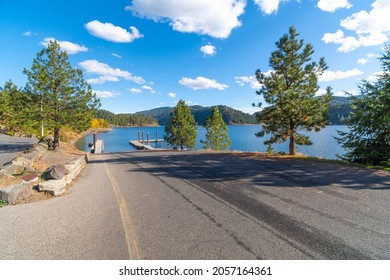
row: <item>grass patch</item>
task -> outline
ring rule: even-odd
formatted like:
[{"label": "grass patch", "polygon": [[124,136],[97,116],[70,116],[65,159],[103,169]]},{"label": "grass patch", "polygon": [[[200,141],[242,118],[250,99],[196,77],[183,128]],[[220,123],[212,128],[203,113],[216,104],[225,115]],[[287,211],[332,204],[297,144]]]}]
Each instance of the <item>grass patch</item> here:
[{"label": "grass patch", "polygon": [[3,200],[0,200],[0,208],[5,206],[8,205],[8,202]]}]

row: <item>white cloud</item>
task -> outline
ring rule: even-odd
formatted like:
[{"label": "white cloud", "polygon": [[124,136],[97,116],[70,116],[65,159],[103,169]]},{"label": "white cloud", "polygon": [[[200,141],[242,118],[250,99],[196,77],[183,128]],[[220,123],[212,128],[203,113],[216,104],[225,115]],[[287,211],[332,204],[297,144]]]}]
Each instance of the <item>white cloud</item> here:
[{"label": "white cloud", "polygon": [[174,98],[176,97],[176,93],[170,92],[168,94],[169,97]]},{"label": "white cloud", "polygon": [[386,0],[376,0],[372,5],[372,10],[368,12],[363,10],[341,21],[340,25],[347,30],[354,31],[358,37],[345,37],[344,33],[341,29],[334,33],[325,33],[322,39],[325,43],[333,43],[341,45],[336,51],[343,52],[349,52],[361,47],[375,46],[383,44],[389,40],[390,32],[390,20],[388,19],[390,12],[390,1]]},{"label": "white cloud", "polygon": [[266,14],[269,15],[278,11],[279,3],[280,5],[281,0],[254,0],[255,4],[257,4],[261,11]]},{"label": "white cloud", "polygon": [[383,75],[383,71],[377,71],[379,72],[375,72],[371,74],[371,75],[366,78],[367,81],[370,82],[376,82],[381,75]]},{"label": "white cloud", "polygon": [[238,76],[240,77],[235,77],[235,82],[241,86],[243,86],[246,84],[247,84],[253,89],[259,89],[262,87],[255,76]]},{"label": "white cloud", "polygon": [[143,85],[142,88],[143,89],[148,91],[153,94],[157,94],[157,93],[151,86]]},{"label": "white cloud", "polygon": [[321,89],[317,89],[319,90],[314,94],[317,96],[322,96],[326,94],[327,92],[327,90],[325,89],[319,88]]},{"label": "white cloud", "polygon": [[216,54],[216,47],[210,44],[209,44],[202,46],[200,49],[201,52],[206,56],[212,56]]},{"label": "white cloud", "polygon": [[248,114],[253,114],[257,112],[261,111],[261,108],[253,106],[254,107],[249,107],[235,108],[238,110]]},{"label": "white cloud", "polygon": [[93,20],[95,21],[88,22],[85,27],[91,35],[104,39],[108,41],[123,43],[129,43],[134,41],[135,39],[142,38],[143,36],[136,27],[131,26],[130,28],[131,32],[129,32],[125,29],[121,27],[114,25],[110,23],[103,23],[97,20]]},{"label": "white cloud", "polygon": [[32,32],[30,31],[25,31],[27,32],[22,33],[22,35],[28,37],[32,36]]},{"label": "white cloud", "polygon": [[183,78],[179,80],[179,83],[184,86],[190,88],[194,90],[211,89],[225,90],[229,86],[227,85],[218,83],[217,81],[213,80],[203,77],[198,76],[196,79],[189,78],[183,77]]},{"label": "white cloud", "polygon": [[131,81],[138,84],[144,84],[145,80],[141,77],[137,76],[133,76],[130,72],[122,70],[118,68],[115,69],[104,63],[102,63],[96,60],[86,60],[77,64],[84,69],[88,74],[95,74],[100,76],[97,78],[90,79],[86,81],[92,84],[101,84],[107,82],[105,81],[110,81],[114,82],[119,81],[120,78]]},{"label": "white cloud", "polygon": [[333,71],[327,70],[319,77],[319,81],[322,82],[326,82],[336,80],[345,79],[353,77],[360,76],[364,73],[355,67],[354,69],[345,71]]},{"label": "white cloud", "polygon": [[133,88],[129,88],[128,90],[132,93],[137,94],[142,92],[142,90],[141,89]]},{"label": "white cloud", "polygon": [[340,91],[333,93],[333,96],[345,97],[349,97],[351,95],[358,95],[361,93],[355,90],[346,90],[344,91]]},{"label": "white cloud", "polygon": [[342,8],[346,8],[348,9],[352,7],[352,3],[351,5],[348,0],[319,0],[317,6],[320,9],[327,12],[334,12],[338,9]]},{"label": "white cloud", "polygon": [[185,101],[186,105],[191,106],[199,105],[199,104],[192,101]]},{"label": "white cloud", "polygon": [[54,38],[45,38],[43,42],[40,44],[46,47],[47,47],[50,42],[51,41],[55,41],[59,44],[62,51],[66,51],[68,55],[75,54],[81,52],[87,52],[88,50],[89,49],[84,46],[78,45],[79,44],[72,43],[68,41],[59,41]]},{"label": "white cloud", "polygon": [[337,50],[338,52],[342,52],[347,53],[345,52],[350,52],[361,46],[361,42],[360,42],[354,37],[344,37],[344,32],[341,30],[339,30],[335,33],[325,33],[322,39],[326,44],[331,43],[339,44],[341,45]]},{"label": "white cloud", "polygon": [[95,93],[97,97],[102,98],[111,98],[116,96],[118,94],[115,92],[107,91],[103,91],[95,90],[92,92]]},{"label": "white cloud", "polygon": [[120,59],[122,59],[122,56],[119,55],[115,53],[112,53],[112,56],[116,57]]},{"label": "white cloud", "polygon": [[369,60],[365,58],[362,58],[357,60],[357,64],[362,65],[364,65],[368,63],[369,61]]},{"label": "white cloud", "polygon": [[127,6],[125,10],[132,11],[135,16],[148,18],[158,22],[169,22],[173,29],[180,32],[203,34],[218,38],[227,38],[233,29],[242,25],[238,17],[243,14],[246,4],[246,0],[215,0],[211,1],[207,0],[185,1],[171,0],[133,0],[131,6]]}]

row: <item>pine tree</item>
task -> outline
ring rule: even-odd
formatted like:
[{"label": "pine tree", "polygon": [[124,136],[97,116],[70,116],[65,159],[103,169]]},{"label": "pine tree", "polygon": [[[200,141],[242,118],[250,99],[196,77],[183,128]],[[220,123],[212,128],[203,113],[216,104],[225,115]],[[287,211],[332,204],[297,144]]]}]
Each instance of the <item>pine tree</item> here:
[{"label": "pine tree", "polygon": [[36,122],[30,117],[33,112],[34,104],[34,100],[20,88],[18,88],[11,80],[6,82],[3,88],[0,88],[0,123],[5,127],[7,131],[13,134],[15,133],[26,134],[36,134],[38,126]]},{"label": "pine tree", "polygon": [[341,137],[336,137],[337,141],[346,149],[346,154],[341,157],[350,161],[355,162],[378,165],[379,164],[386,165],[390,165],[390,68],[390,47],[387,46],[384,53],[380,59],[383,71],[378,77],[377,81],[373,83],[363,80],[360,86],[361,96],[355,97],[351,95],[352,103],[351,107],[353,109],[347,122],[349,128],[349,132],[338,132]]},{"label": "pine tree", "polygon": [[223,120],[222,116],[219,111],[218,107],[214,107],[212,112],[210,116],[206,120],[203,126],[206,130],[206,141],[201,140],[201,143],[205,145],[203,146],[205,149],[222,150],[228,150],[231,144],[231,141],[228,135],[228,128]]},{"label": "pine tree", "polygon": [[38,110],[35,117],[45,127],[54,134],[54,147],[56,148],[59,144],[59,131],[62,126],[66,125],[78,132],[82,131],[89,128],[91,120],[96,110],[100,106],[100,101],[92,91],[91,87],[84,80],[83,75],[81,70],[72,68],[68,59],[67,53],[60,50],[59,44],[55,41],[51,41],[46,48],[39,52],[34,60],[30,70],[25,69],[24,72],[28,78],[26,89],[31,95],[35,95],[38,103]]},{"label": "pine tree", "polygon": [[173,146],[179,146],[182,151],[185,146],[189,148],[194,148],[195,146],[197,134],[197,124],[194,119],[193,115],[191,113],[190,109],[183,100],[180,100],[174,110],[171,114],[168,123],[165,127],[165,131],[166,135],[164,137],[169,144]]},{"label": "pine tree", "polygon": [[[308,44],[304,45],[303,39],[297,40],[299,35],[294,27],[290,27],[289,34],[286,34],[276,42],[277,50],[272,53],[268,63],[273,69],[271,74],[267,75],[259,70],[256,71],[256,77],[262,87],[256,93],[263,96],[264,100],[270,105],[257,114],[258,120],[262,125],[262,130],[255,135],[263,138],[266,134],[270,134],[270,139],[265,141],[264,144],[280,143],[289,139],[289,154],[293,156],[296,152],[295,144],[300,145],[308,145],[312,144],[308,136],[298,133],[303,130],[308,131],[318,131],[326,125],[327,118],[326,115],[331,97],[331,89],[327,87],[327,93],[321,97],[316,97],[315,95],[319,89],[318,83],[318,76],[322,74],[327,68],[324,58],[320,58],[319,63],[313,62],[311,57],[314,52],[312,45]],[[262,103],[257,105],[262,108]]]}]

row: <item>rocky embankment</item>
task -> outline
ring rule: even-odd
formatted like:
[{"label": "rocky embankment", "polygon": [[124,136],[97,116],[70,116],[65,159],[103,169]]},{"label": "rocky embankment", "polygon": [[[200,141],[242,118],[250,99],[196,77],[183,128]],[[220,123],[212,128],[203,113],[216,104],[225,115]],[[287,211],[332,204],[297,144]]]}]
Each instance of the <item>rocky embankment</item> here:
[{"label": "rocky embankment", "polygon": [[59,195],[65,192],[66,186],[78,175],[85,165],[87,161],[86,154],[74,148],[71,144],[61,143],[59,148],[55,151],[48,150],[51,140],[46,138],[35,145],[24,153],[18,156],[4,165],[0,172],[0,199],[10,204],[14,204],[26,199],[38,192],[42,192],[52,195]]}]

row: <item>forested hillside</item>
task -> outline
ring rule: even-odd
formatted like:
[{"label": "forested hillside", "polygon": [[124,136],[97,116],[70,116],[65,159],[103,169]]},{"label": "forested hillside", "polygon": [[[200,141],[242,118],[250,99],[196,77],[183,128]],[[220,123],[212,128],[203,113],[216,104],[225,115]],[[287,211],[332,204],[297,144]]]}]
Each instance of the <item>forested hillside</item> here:
[{"label": "forested hillside", "polygon": [[115,114],[109,111],[105,110],[99,110],[97,114],[97,118],[101,119],[105,119],[112,126],[143,126],[158,125],[157,121],[152,117],[139,114]]},{"label": "forested hillside", "polygon": [[336,97],[338,96],[334,97],[330,103],[329,110],[329,124],[333,125],[337,125],[344,124],[352,110],[351,107],[351,103],[348,97]]},{"label": "forested hillside", "polygon": [[[253,124],[257,122],[254,115],[247,114],[229,107],[221,105],[217,106],[219,110],[222,115],[224,121],[228,124]],[[165,125],[168,121],[170,114],[174,109],[171,107],[162,107],[154,109],[140,112],[136,113],[136,115],[142,115],[151,117],[157,120],[160,125]],[[190,106],[191,112],[194,116],[195,120],[199,125],[203,125],[207,118],[212,112],[213,107],[204,107],[196,105],[196,106]]]},{"label": "forested hillside", "polygon": [[[161,125],[166,125],[173,110],[173,107],[161,107],[153,109],[139,112],[132,114],[115,114],[106,110],[99,110],[98,113],[97,118],[107,120],[111,126],[136,126]],[[329,124],[334,125],[344,124],[350,113],[352,111],[348,97],[334,97],[330,103],[329,114]],[[227,106],[219,105],[218,108],[226,124],[253,124],[257,123],[255,114],[251,115],[232,108]],[[203,125],[207,117],[211,114],[213,107],[205,107],[197,105],[189,107],[198,125]]]}]

